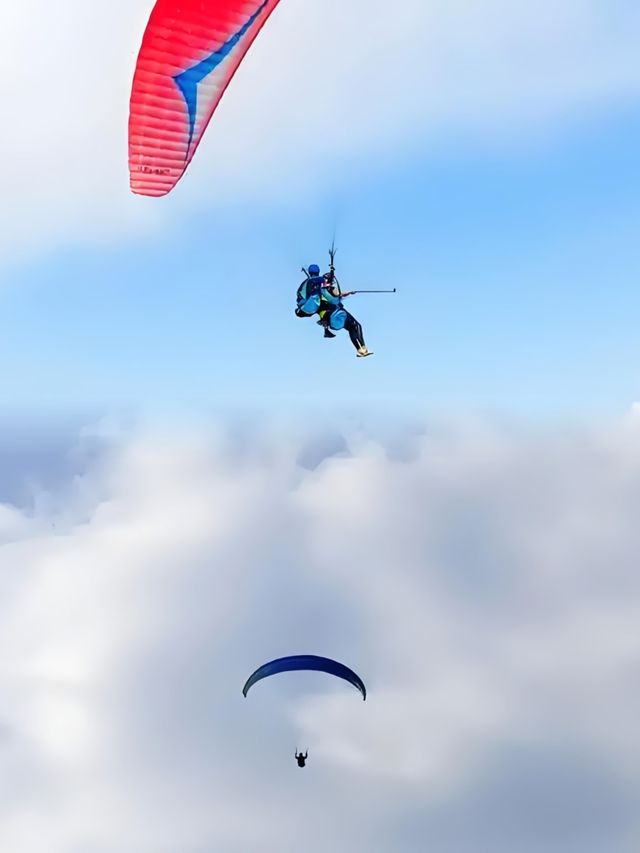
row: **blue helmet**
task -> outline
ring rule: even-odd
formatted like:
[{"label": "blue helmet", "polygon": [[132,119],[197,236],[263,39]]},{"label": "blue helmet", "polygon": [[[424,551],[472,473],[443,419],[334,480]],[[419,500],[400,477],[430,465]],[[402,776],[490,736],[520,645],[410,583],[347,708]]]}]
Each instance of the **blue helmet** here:
[{"label": "blue helmet", "polygon": [[320,273],[320,269],[318,265],[316,264],[313,264],[309,265],[308,270],[309,276],[318,276]]}]

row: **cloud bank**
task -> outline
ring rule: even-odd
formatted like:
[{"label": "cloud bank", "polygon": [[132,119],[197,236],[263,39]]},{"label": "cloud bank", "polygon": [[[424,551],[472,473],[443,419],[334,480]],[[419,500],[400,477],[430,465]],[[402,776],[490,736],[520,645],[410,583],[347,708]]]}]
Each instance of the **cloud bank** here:
[{"label": "cloud bank", "polygon": [[[640,439],[636,419],[599,434],[576,431],[559,436],[483,426],[424,427],[396,439],[351,429],[329,436],[279,428],[264,432],[204,428],[86,432],[73,448],[73,465],[56,467],[56,477],[30,470],[31,493],[6,494],[0,512],[0,777],[2,781],[0,847],[25,853],[65,853],[292,851],[327,851],[555,851],[633,853],[638,843],[640,601],[637,575]],[[368,685],[366,704],[347,687],[316,676],[276,677],[243,699],[240,686],[254,667],[273,656],[299,652],[330,654],[359,670]],[[310,749],[309,767],[300,772],[292,758],[296,746]]]}]

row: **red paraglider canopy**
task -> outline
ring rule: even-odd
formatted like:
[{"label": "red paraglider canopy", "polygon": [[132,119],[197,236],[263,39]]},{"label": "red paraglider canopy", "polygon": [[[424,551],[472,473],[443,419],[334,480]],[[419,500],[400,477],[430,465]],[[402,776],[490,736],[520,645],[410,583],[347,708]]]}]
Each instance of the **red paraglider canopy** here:
[{"label": "red paraglider canopy", "polygon": [[130,104],[129,131],[129,164],[131,189],[135,193],[152,196],[163,196],[174,187],[188,166],[218,104],[241,61],[279,0],[157,0],[145,31],[134,75]]}]

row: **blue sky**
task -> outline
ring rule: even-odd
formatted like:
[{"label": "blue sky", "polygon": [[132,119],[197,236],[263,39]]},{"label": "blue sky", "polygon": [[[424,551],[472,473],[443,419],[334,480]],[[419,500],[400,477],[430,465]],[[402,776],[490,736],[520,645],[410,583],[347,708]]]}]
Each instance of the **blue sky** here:
[{"label": "blue sky", "polygon": [[[640,253],[636,230],[640,217],[640,174],[635,168],[640,120],[638,109],[609,109],[583,119],[555,138],[505,151],[464,139],[424,156],[415,150],[386,159],[356,178],[278,205],[202,205],[154,233],[105,247],[65,247],[14,266],[4,278],[1,360],[12,367],[5,378],[5,403],[16,406],[86,404],[199,405],[218,402],[296,405],[300,399],[326,404],[396,398],[404,404],[440,408],[474,406],[535,412],[608,413],[627,409],[637,394]],[[291,309],[301,263],[324,262],[333,227],[337,226],[339,268],[345,288],[398,286],[397,296],[356,296],[349,305],[362,322],[376,360],[356,362],[345,335],[326,343],[313,323],[296,320]]]},{"label": "blue sky", "polygon": [[[43,199],[20,238],[29,250],[4,249],[1,350],[4,404],[11,408],[105,405],[175,408],[224,404],[275,407],[369,405],[441,410],[480,409],[566,415],[621,413],[636,399],[640,197],[637,161],[640,75],[625,47],[638,18],[626,4],[616,4],[602,21],[596,4],[574,4],[534,21],[528,6],[476,37],[474,9],[466,3],[455,14],[410,3],[406,14],[417,32],[407,46],[407,63],[421,56],[419,35],[435,31],[440,37],[424,66],[400,66],[378,98],[365,87],[365,58],[348,77],[348,61],[336,70],[301,64],[299,50],[292,58],[308,88],[289,83],[290,104],[279,106],[292,67],[280,46],[297,26],[305,34],[338,24],[336,46],[351,45],[354,63],[379,36],[365,31],[355,46],[348,20],[329,4],[325,18],[316,10],[280,8],[230,90],[189,173],[173,194],[161,200],[131,198],[127,188],[122,134],[128,76],[145,4],[139,3],[127,39],[114,40],[114,58],[126,47],[127,65],[117,71],[115,91],[96,76],[95,86],[107,86],[115,114],[107,136],[99,123],[92,144],[105,149],[107,176],[94,192],[76,188],[77,170],[57,161],[59,199]],[[355,359],[345,336],[326,343],[313,323],[296,320],[291,311],[301,263],[326,260],[326,247],[337,225],[339,270],[345,287],[397,285],[396,296],[360,296],[349,302],[376,356],[365,363]],[[235,143],[258,161],[248,169],[240,156],[227,168]],[[266,141],[258,150],[247,142],[260,126]],[[57,128],[63,149],[72,127]],[[530,55],[517,56],[518,39],[530,47]],[[504,10],[499,0],[490,0],[487,12]],[[308,121],[316,127],[305,153]],[[276,112],[272,124],[263,124],[271,106]],[[264,94],[254,74],[267,77]]]}]

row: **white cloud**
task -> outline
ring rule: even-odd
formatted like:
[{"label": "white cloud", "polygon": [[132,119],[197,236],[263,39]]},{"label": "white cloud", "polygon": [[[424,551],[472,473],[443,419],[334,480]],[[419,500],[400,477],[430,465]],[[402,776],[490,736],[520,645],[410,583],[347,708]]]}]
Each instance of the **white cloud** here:
[{"label": "white cloud", "polygon": [[536,134],[597,106],[638,97],[640,69],[637,59],[640,19],[632,3],[597,0],[513,4],[506,0],[406,1],[392,15],[384,0],[323,0],[323,4],[283,2],[254,46],[187,176],[188,186],[161,203],[130,197],[126,169],[126,130],[129,88],[138,47],[151,3],[116,0],[104,8],[74,0],[52,6],[39,0],[27,0],[11,8],[0,35],[4,122],[0,152],[4,165],[0,186],[3,202],[0,254],[5,257],[56,245],[120,239],[141,229],[153,229],[166,217],[179,216],[185,207],[211,201],[227,205],[234,199],[283,201],[305,188],[315,193],[334,190],[333,173],[338,181],[392,154],[472,132],[504,140],[515,134]]},{"label": "white cloud", "polygon": [[[0,558],[0,756],[2,791],[0,848],[40,852],[44,836],[51,852],[298,850],[305,831],[309,850],[417,851],[426,832],[436,848],[448,851],[567,849],[631,853],[630,833],[638,831],[638,661],[640,657],[637,500],[640,490],[640,437],[635,424],[598,435],[576,433],[560,438],[487,429],[440,429],[407,443],[405,451],[352,432],[310,470],[295,460],[310,457],[309,437],[279,430],[239,443],[236,435],[200,430],[144,430],[101,435],[104,451],[52,501],[36,502],[36,511],[4,506]],[[305,651],[334,655],[361,671],[370,692],[365,704],[351,688],[313,677],[272,679],[243,700],[239,688],[254,666],[280,654]],[[294,746],[309,746],[312,758],[302,777],[291,756]],[[588,818],[573,816],[572,799],[590,798]],[[547,802],[568,815],[562,829],[545,812]]]}]

